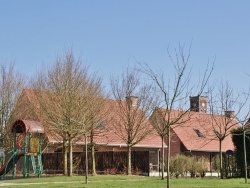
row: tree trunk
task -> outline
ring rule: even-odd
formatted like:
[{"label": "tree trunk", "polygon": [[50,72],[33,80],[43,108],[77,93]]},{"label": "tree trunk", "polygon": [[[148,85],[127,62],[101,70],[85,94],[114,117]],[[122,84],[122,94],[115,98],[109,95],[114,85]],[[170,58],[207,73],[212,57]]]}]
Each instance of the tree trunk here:
[{"label": "tree trunk", "polygon": [[127,161],[127,175],[131,175],[132,174],[131,161],[131,152],[132,148],[131,145],[128,145],[128,149],[127,147],[128,151],[128,155],[127,158],[128,156]]},{"label": "tree trunk", "polygon": [[222,158],[222,141],[220,138],[219,143],[219,148],[220,158],[219,156],[220,160],[220,177],[222,180],[224,176],[223,171]]},{"label": "tree trunk", "polygon": [[98,174],[96,174],[96,170],[95,155],[95,150],[94,143],[92,143],[91,146],[91,152],[92,166],[92,175],[94,176]]},{"label": "tree trunk", "polygon": [[93,126],[94,127],[92,123],[92,128],[90,132],[90,139],[91,155],[92,170],[92,174],[93,176],[97,175],[96,170],[96,166],[95,155],[95,151],[94,136],[94,130]]},{"label": "tree trunk", "polygon": [[167,156],[167,188],[170,188],[170,150],[171,140],[170,125],[168,128],[168,141]]},{"label": "tree trunk", "polygon": [[67,143],[64,139],[63,144],[63,151],[64,157],[64,161],[63,165],[64,163],[63,169],[64,175],[67,175],[68,173],[67,174],[68,170],[68,168],[67,161],[68,163],[67,152],[68,154],[67,149]]},{"label": "tree trunk", "polygon": [[88,184],[88,150],[87,137],[86,132],[84,136],[85,138],[85,184]]},{"label": "tree trunk", "polygon": [[70,138],[69,142],[69,146],[68,144],[69,150],[69,171],[68,176],[72,176],[73,174],[73,156],[72,145],[72,141]]},{"label": "tree trunk", "polygon": [[248,175],[247,170],[247,161],[246,146],[246,142],[245,137],[246,137],[245,133],[245,129],[244,127],[243,134],[243,140],[244,154],[244,164],[245,178],[245,182],[247,185],[248,182],[248,180],[247,173]]},{"label": "tree trunk", "polygon": [[161,168],[162,174],[161,179],[164,180],[164,166],[165,168],[164,162],[165,164],[164,157],[164,136],[161,137],[162,141],[162,159],[161,166],[162,170]]}]

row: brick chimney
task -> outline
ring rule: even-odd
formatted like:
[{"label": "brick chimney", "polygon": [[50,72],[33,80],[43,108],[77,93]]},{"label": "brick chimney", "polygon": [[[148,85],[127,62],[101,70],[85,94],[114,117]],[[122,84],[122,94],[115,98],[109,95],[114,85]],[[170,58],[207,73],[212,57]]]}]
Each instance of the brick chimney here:
[{"label": "brick chimney", "polygon": [[229,118],[234,118],[235,116],[235,115],[234,111],[228,110],[229,111],[224,111],[224,115]]},{"label": "brick chimney", "polygon": [[127,96],[126,98],[127,104],[132,106],[133,107],[137,107],[138,105],[138,97],[136,96]]},{"label": "brick chimney", "polygon": [[205,96],[194,96],[190,97],[190,111],[201,112],[205,112],[205,113],[207,112],[207,108],[208,98]]}]

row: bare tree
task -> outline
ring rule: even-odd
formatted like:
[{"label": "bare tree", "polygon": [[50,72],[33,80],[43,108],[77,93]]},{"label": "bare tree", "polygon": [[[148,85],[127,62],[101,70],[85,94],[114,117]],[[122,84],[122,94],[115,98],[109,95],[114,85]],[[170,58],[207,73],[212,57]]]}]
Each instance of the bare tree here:
[{"label": "bare tree", "polygon": [[127,147],[127,173],[128,175],[132,173],[131,164],[131,151],[133,146],[137,144],[145,138],[152,130],[152,128],[148,121],[148,118],[151,113],[156,101],[154,97],[154,91],[152,87],[145,84],[141,82],[139,72],[135,70],[129,70],[128,68],[126,73],[122,74],[121,78],[113,78],[111,81],[112,94],[116,101],[117,111],[113,118],[113,123],[112,127],[116,132],[117,135],[126,143]]},{"label": "bare tree", "polygon": [[[94,100],[90,100],[92,101],[91,104],[88,109],[89,111],[89,115],[88,119],[89,129],[88,133],[90,146],[91,154],[91,160],[92,166],[91,164],[92,170],[92,175],[96,175],[96,169],[95,150],[96,146],[95,142],[95,138],[102,135],[102,134],[106,131],[102,129],[102,121],[106,118],[104,118],[107,112],[107,109],[105,109],[103,104],[105,100],[106,97],[104,96],[103,91],[101,88],[101,85],[97,85],[94,81],[91,93],[92,99],[94,95],[95,96]],[[99,87],[94,87],[94,86],[98,86]]]},{"label": "bare tree", "polygon": [[[43,92],[37,92],[37,97],[41,111],[42,116],[47,126],[46,128],[48,133],[52,134],[57,137],[63,139],[64,157],[64,173],[72,177],[73,167],[72,144],[92,128],[93,121],[95,117],[94,111],[96,98],[97,99],[101,97],[101,79],[95,75],[89,75],[87,67],[83,65],[81,59],[76,60],[74,57],[72,52],[67,52],[63,58],[58,58],[53,67],[39,74],[33,87]],[[69,152],[69,167],[67,165],[67,152]],[[69,169],[67,174],[68,167]]]},{"label": "bare tree", "polygon": [[[170,155],[172,138],[171,131],[175,126],[180,126],[184,123],[190,119],[189,109],[188,101],[189,103],[189,97],[194,93],[199,96],[202,95],[203,92],[214,67],[212,66],[211,70],[208,65],[202,77],[202,80],[197,84],[191,84],[191,69],[188,67],[190,55],[190,48],[186,56],[184,51],[184,47],[179,46],[179,47],[172,56],[168,48],[168,53],[170,61],[172,64],[172,66],[168,65],[167,68],[170,72],[173,66],[173,76],[171,72],[168,74],[172,76],[166,79],[164,72],[160,73],[153,70],[145,63],[141,63],[141,67],[140,70],[148,76],[153,82],[156,86],[158,90],[160,96],[161,102],[161,106],[154,111],[151,121],[154,127],[162,139],[162,143],[166,137],[167,139],[167,187],[170,188]],[[164,179],[164,149],[162,146],[162,179]]]},{"label": "bare tree", "polygon": [[225,139],[225,138],[231,134],[231,129],[236,128],[246,120],[246,118],[241,118],[244,108],[245,105],[249,97],[249,94],[245,95],[237,94],[236,95],[232,88],[228,82],[221,82],[218,87],[218,90],[214,91],[210,93],[210,102],[209,102],[212,126],[212,129],[215,135],[219,142],[219,147],[220,169],[220,174],[221,180],[224,176],[224,174],[222,164],[222,143]]},{"label": "bare tree", "polygon": [[[2,138],[6,137],[7,136],[7,132],[8,124],[14,121],[11,115],[12,112],[15,106],[17,100],[25,84],[24,83],[24,77],[19,72],[15,70],[14,64],[10,63],[7,67],[6,65],[1,65],[0,70],[0,77],[1,75],[0,82],[0,133]],[[7,140],[6,138],[3,140]]]},{"label": "bare tree", "polygon": [[[243,132],[243,143],[244,159],[244,164],[245,180],[245,184],[249,183],[248,182],[248,175],[247,171],[248,167],[247,160],[246,141],[246,134],[250,132],[249,127],[250,129],[250,117],[249,119],[250,111],[250,107],[249,105],[247,110],[245,110],[246,112],[244,116],[243,114],[243,116],[239,118],[239,123],[240,121],[242,126]],[[249,92],[243,92],[244,96],[246,96],[245,98],[246,100],[244,101],[247,101],[249,97],[250,93],[250,90],[247,91]],[[246,102],[244,106],[247,105]]]},{"label": "bare tree", "polygon": [[243,138],[243,145],[244,161],[244,166],[245,184],[249,183],[248,182],[248,170],[247,157],[246,142],[247,134],[249,134],[250,119],[248,118],[250,113],[248,110],[247,117],[246,119],[245,117],[245,121],[242,121]]}]

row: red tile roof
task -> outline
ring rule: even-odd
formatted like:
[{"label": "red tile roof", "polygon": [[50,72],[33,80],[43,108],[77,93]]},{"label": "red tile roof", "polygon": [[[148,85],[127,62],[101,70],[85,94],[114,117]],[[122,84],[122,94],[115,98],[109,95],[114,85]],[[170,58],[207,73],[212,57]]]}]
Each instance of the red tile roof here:
[{"label": "red tile roof", "polygon": [[[104,99],[103,102],[104,108],[106,112],[103,113],[103,121],[101,122],[104,127],[97,129],[98,134],[95,134],[95,143],[100,145],[113,146],[117,146],[126,147],[126,142],[121,138],[117,132],[112,126],[117,122],[121,122],[121,117],[117,115],[119,106],[116,100]],[[41,121],[44,126],[46,136],[49,142],[54,143],[58,142],[62,142],[62,138],[59,135],[47,130],[46,124],[41,116],[39,104],[37,101],[37,96],[34,92],[44,93],[36,90],[29,89],[25,89],[22,94],[20,100],[22,100],[22,98],[26,98],[26,104],[29,103],[29,107],[33,107],[32,111],[36,114],[36,118],[31,120]],[[132,147],[149,148],[161,148],[161,139],[153,129],[152,132],[143,140],[138,143]],[[74,139],[79,144],[84,144],[84,137]],[[145,126],[149,126],[153,128],[147,119],[145,125]],[[166,144],[163,145],[166,147]]]},{"label": "red tile roof", "polygon": [[[106,131],[102,132],[102,136],[97,136],[95,140],[96,144],[105,144],[109,146],[126,146],[126,140],[122,139],[121,134],[119,133],[123,132],[125,134],[124,128],[118,129],[115,128],[115,126],[123,126],[124,120],[120,119],[123,118],[118,114],[122,112],[118,109],[120,108],[118,101],[109,99],[105,99],[104,105],[106,105],[105,109],[107,109],[107,113],[104,113],[103,125],[106,127]],[[133,146],[133,147],[150,148],[161,148],[162,142],[161,144],[161,139],[154,129],[153,130],[153,126],[149,123],[149,120],[145,118],[144,123],[143,121],[142,125],[145,126],[145,130],[141,127],[141,134],[144,131],[151,129],[151,133],[146,136],[143,140]],[[139,111],[140,115],[143,114],[141,113],[143,112]],[[119,101],[122,102],[125,104],[125,101]],[[166,147],[166,145],[164,142],[164,147]]]},{"label": "red tile roof", "polygon": [[[228,150],[234,150],[234,145],[231,138],[230,130],[235,129],[233,128],[239,127],[238,123],[234,119],[230,120],[225,124],[225,115],[214,115],[206,113],[200,112],[189,112],[183,116],[179,122],[184,122],[180,124],[172,127],[173,132],[176,134],[184,146],[188,151],[198,151],[215,152],[219,152],[219,142],[216,136],[214,130],[219,132],[219,127],[223,129],[229,129],[225,132],[221,132],[222,134],[226,133],[226,137],[222,142],[222,151],[224,152]],[[181,111],[177,111],[173,110],[171,113],[171,118],[177,118]]]}]

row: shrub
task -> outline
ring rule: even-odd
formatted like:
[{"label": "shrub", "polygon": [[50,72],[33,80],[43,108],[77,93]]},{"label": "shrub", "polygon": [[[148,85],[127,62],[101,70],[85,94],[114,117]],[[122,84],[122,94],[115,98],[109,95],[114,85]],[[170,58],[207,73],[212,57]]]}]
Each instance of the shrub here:
[{"label": "shrub", "polygon": [[171,175],[176,177],[177,179],[180,175],[183,176],[184,176],[185,171],[186,173],[187,166],[186,168],[187,161],[187,157],[183,155],[177,155],[173,157],[171,157],[170,164],[170,169]]},{"label": "shrub", "polygon": [[194,178],[196,175],[197,170],[196,159],[195,157],[188,157],[187,164],[187,171],[189,172],[191,177]]},{"label": "shrub", "polygon": [[213,171],[219,172],[220,170],[220,162],[219,155],[215,155],[212,159],[212,167]]},{"label": "shrub", "polygon": [[170,166],[170,171],[171,175],[176,177],[177,179],[179,176],[183,176],[185,175],[189,172],[191,177],[193,178],[197,176],[202,177],[204,177],[208,169],[208,162],[206,158],[204,157],[190,157],[183,155],[177,155],[173,157],[171,157]]},{"label": "shrub", "polygon": [[186,169],[190,172],[190,176],[193,178],[197,176],[204,177],[205,175],[205,173],[208,169],[208,162],[206,158],[204,157],[189,157],[188,164],[188,169]]},{"label": "shrub", "polygon": [[205,174],[208,170],[208,162],[206,158],[204,157],[200,157],[199,159],[198,157],[197,164],[197,171],[200,177],[203,177],[201,178],[205,177]]}]

